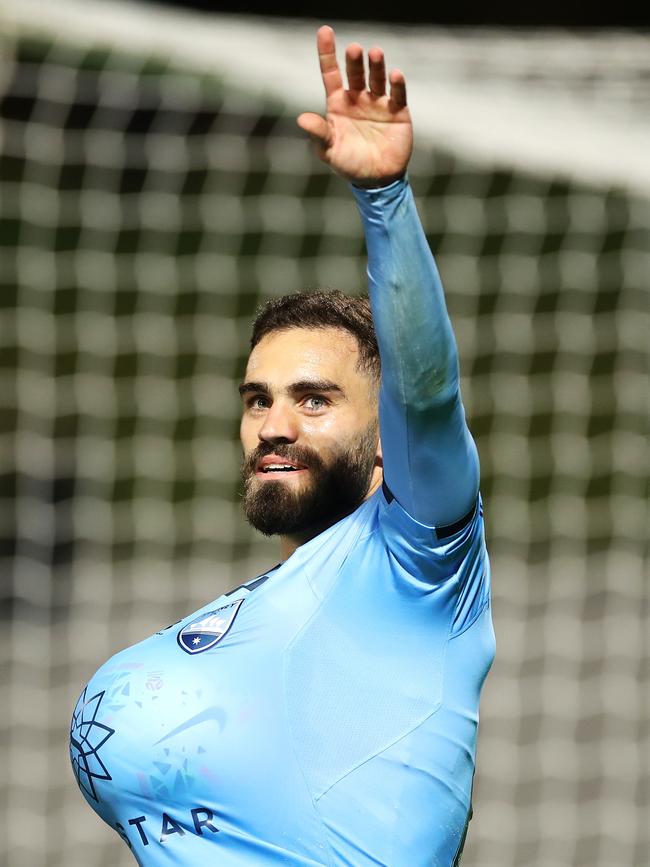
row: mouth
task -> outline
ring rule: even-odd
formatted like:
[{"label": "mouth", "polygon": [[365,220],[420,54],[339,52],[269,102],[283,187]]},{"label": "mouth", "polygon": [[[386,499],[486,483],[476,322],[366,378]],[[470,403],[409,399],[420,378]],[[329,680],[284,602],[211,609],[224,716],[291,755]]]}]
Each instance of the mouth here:
[{"label": "mouth", "polygon": [[279,476],[300,475],[308,471],[306,466],[300,463],[274,455],[267,455],[260,460],[256,467],[255,474],[257,478],[278,478]]}]

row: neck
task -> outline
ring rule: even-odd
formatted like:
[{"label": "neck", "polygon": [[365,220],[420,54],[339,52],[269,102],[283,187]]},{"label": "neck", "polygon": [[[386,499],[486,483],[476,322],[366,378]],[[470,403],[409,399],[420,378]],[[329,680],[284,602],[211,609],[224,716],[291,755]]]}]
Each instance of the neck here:
[{"label": "neck", "polygon": [[[327,520],[311,526],[300,533],[290,535],[280,536],[280,542],[281,558],[282,562],[288,559],[300,546],[309,541],[355,510],[353,509],[337,515]],[[362,502],[364,502],[368,499],[378,490],[382,483],[383,475],[380,469],[378,473],[376,468],[372,478],[372,482]]]}]

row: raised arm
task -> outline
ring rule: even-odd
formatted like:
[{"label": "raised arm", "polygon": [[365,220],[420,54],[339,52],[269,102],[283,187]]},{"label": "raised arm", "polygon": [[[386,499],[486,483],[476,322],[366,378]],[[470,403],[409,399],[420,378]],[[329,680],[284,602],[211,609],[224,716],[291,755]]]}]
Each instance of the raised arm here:
[{"label": "raised arm", "polygon": [[323,26],[318,32],[318,52],[327,101],[325,117],[307,112],[298,118],[299,125],[313,137],[320,158],[352,184],[364,225],[367,243],[370,296],[381,359],[382,375],[379,412],[386,485],[403,508],[418,521],[433,526],[453,524],[474,506],[478,488],[478,461],[475,447],[467,429],[460,397],[456,345],[446,309],[442,286],[405,175],[412,148],[412,126],[406,100],[406,87],[403,73],[394,69],[387,80],[383,51],[374,47],[368,52],[369,70],[367,86],[362,47],[354,42],[346,49],[347,90],[337,63],[333,29]]}]

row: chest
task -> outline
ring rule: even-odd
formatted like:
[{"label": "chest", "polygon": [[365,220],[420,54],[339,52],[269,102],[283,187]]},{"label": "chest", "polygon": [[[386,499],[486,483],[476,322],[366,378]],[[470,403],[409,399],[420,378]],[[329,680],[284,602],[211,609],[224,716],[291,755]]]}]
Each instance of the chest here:
[{"label": "chest", "polygon": [[[200,834],[223,843],[228,832],[244,832],[257,840],[277,839],[278,829],[289,834],[288,815],[296,839],[317,839],[321,831],[313,803],[333,785],[430,715],[440,700],[444,651],[454,599],[450,589],[423,597],[404,592],[404,583],[383,551],[366,545],[351,554],[332,577],[324,560],[321,574],[279,571],[253,589],[240,589],[122,653],[101,668],[89,684],[73,720],[73,763],[85,796],[105,820],[144,846],[139,832],[160,823],[159,844],[189,839],[199,826]],[[328,592],[319,594],[318,577]]]}]

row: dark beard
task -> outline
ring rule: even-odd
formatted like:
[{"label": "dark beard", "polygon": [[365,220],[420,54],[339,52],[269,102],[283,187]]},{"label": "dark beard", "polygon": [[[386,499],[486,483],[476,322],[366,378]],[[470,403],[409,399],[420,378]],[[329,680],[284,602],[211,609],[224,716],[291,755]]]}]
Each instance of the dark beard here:
[{"label": "dark beard", "polygon": [[[243,506],[246,517],[250,524],[265,535],[299,535],[320,526],[324,529],[355,509],[364,499],[370,487],[377,446],[377,426],[374,421],[353,445],[340,452],[330,464],[326,465],[317,453],[309,448],[287,444],[262,443],[245,458],[242,465],[242,476],[244,484]],[[308,488],[295,492],[283,481],[256,482],[255,471],[260,459],[272,453],[308,467],[311,476]]]}]

